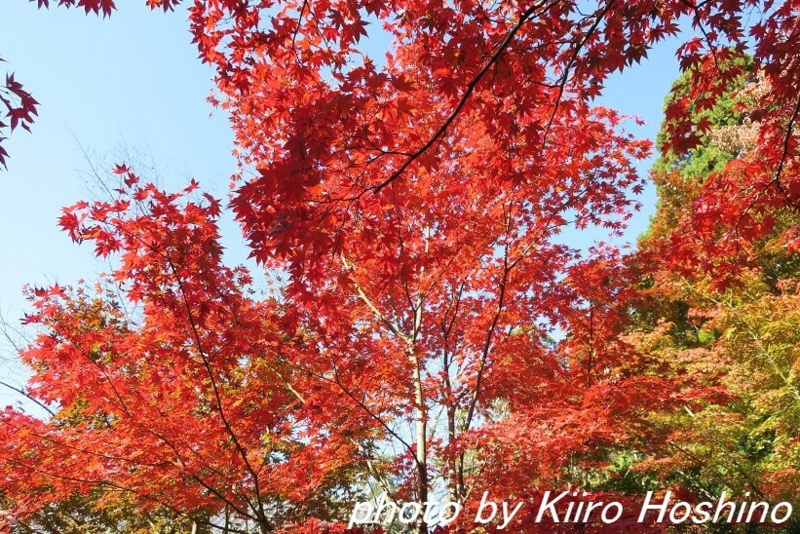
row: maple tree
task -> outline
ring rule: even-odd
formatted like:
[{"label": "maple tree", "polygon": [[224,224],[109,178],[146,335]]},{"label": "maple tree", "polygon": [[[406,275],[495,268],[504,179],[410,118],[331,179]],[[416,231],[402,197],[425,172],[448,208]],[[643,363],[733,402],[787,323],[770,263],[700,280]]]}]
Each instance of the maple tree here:
[{"label": "maple tree", "polygon": [[[767,88],[754,94],[760,142],[706,182],[689,224],[666,259],[677,274],[701,264],[723,283],[742,268],[741,243],[719,233],[734,230],[753,242],[780,227],[779,242],[794,251],[798,226],[768,220],[770,209],[795,209],[797,94],[797,2],[713,0],[498,3],[358,0],[316,1],[197,0],[189,8],[192,33],[203,60],[216,67],[218,91],[212,99],[230,113],[241,164],[230,203],[258,263],[286,279],[274,299],[250,297],[246,272],[224,267],[216,235],[217,200],[193,202],[143,184],[124,166],[120,197],[101,204],[80,204],[66,211],[60,223],[77,241],[94,241],[99,255],[120,254],[121,265],[105,283],[122,294],[50,288],[33,293],[42,335],[22,356],[36,372],[30,395],[59,410],[46,422],[9,409],[3,416],[6,464],[11,474],[2,485],[20,518],[49,504],[99,492],[97,507],[120,506],[123,494],[145,510],[156,509],[227,530],[220,517],[268,530],[320,530],[319,519],[345,518],[341,507],[367,483],[398,500],[423,504],[438,494],[472,505],[470,497],[488,488],[497,500],[571,484],[591,488],[588,472],[624,456],[628,442],[661,436],[648,420],[648,399],[659,398],[667,408],[720,399],[717,383],[700,388],[641,349],[648,341],[623,335],[631,310],[631,272],[618,251],[602,244],[583,254],[558,240],[560,231],[600,227],[614,234],[622,228],[642,186],[632,162],[647,155],[650,144],[625,134],[619,113],[593,104],[609,75],[645,58],[649,47],[677,32],[686,17],[703,36],[689,39],[679,50],[688,78],[667,107],[664,149],[679,154],[698,147],[712,122],[692,119],[712,108],[749,66],[743,58],[748,39],[753,40],[753,61]],[[369,57],[368,29],[378,25],[393,44],[385,59]],[[113,2],[61,2],[108,13]],[[126,303],[141,303],[141,315],[126,316]],[[169,9],[179,2],[149,1],[149,6]],[[433,526],[417,520],[418,533]]]},{"label": "maple tree", "polygon": [[94,288],[32,288],[30,295],[36,311],[25,319],[41,328],[41,334],[20,356],[36,373],[26,393],[44,407],[56,406],[47,422],[10,409],[2,413],[4,492],[13,501],[14,516],[4,518],[6,527],[55,503],[93,495],[100,511],[132,505],[149,514],[165,514],[206,527],[220,521],[226,529],[249,523],[266,532],[305,514],[322,518],[343,514],[354,457],[348,439],[324,436],[320,423],[328,422],[368,444],[367,429],[354,428],[335,407],[319,408],[319,388],[308,388],[302,395],[286,384],[304,384],[290,365],[291,354],[307,343],[293,325],[293,319],[274,300],[257,301],[248,296],[249,275],[245,270],[223,268],[216,224],[221,205],[209,196],[201,202],[162,193],[150,185],[138,185],[136,175],[120,166],[124,179],[118,199],[107,202],[81,203],[64,214],[60,223],[77,239],[95,241],[98,256],[124,250],[119,267]]},{"label": "maple tree", "polygon": [[[761,182],[739,176],[739,188],[720,187],[714,206],[743,231],[763,231],[764,226],[746,217],[752,203],[768,203],[785,196],[793,177],[797,91],[791,43],[796,41],[796,3],[722,2],[601,2],[587,7],[566,3],[501,4],[459,3],[453,6],[428,3],[282,3],[279,12],[260,19],[267,4],[196,6],[193,15],[195,33],[206,60],[218,66],[222,105],[231,112],[244,166],[256,172],[242,178],[232,205],[249,235],[254,255],[265,264],[290,271],[289,295],[307,302],[335,282],[358,296],[379,321],[373,328],[425,349],[412,365],[440,352],[448,358],[428,368],[443,376],[437,390],[419,395],[409,405],[432,405],[437,395],[446,398],[443,413],[467,415],[440,441],[460,452],[448,466],[446,449],[432,453],[444,458],[454,496],[465,496],[461,478],[466,442],[484,451],[493,438],[511,442],[497,458],[498,479],[515,481],[506,463],[531,442],[554,450],[555,464],[527,465],[517,473],[530,486],[561,477],[564,464],[579,443],[565,431],[552,433],[553,417],[591,439],[590,423],[599,423],[597,438],[612,442],[616,436],[587,391],[619,390],[620,374],[612,372],[583,389],[571,390],[578,361],[600,374],[614,368],[611,351],[595,354],[594,337],[608,339],[607,322],[593,325],[592,314],[603,314],[582,294],[560,309],[569,255],[553,256],[549,242],[536,243],[535,222],[561,224],[563,217],[589,199],[570,198],[571,168],[563,163],[585,156],[592,162],[578,176],[590,194],[620,191],[634,182],[598,183],[609,155],[575,141],[583,128],[581,113],[609,74],[645,57],[648,46],[678,31],[678,19],[688,16],[701,37],[691,39],[678,50],[690,80],[685,91],[667,107],[666,150],[685,150],[697,145],[709,122],[692,123],[690,114],[711,108],[743,71],[746,39],[755,40],[754,61],[769,79],[771,89],[760,96],[759,107],[776,111],[760,124],[763,142],[751,156]],[[449,319],[435,311],[462,306],[462,294],[489,301],[460,328],[465,333],[475,329],[484,349],[460,345],[458,357],[479,354],[475,380],[454,386],[441,368],[451,364]],[[522,383],[540,388],[526,399],[534,409],[526,419],[524,404],[511,404],[507,424],[487,425],[479,440],[470,442],[473,407],[483,405],[483,422],[497,417],[492,404],[526,396]],[[367,24],[366,12],[395,40],[385,63],[380,66],[357,47]],[[583,349],[564,354],[566,343],[548,351],[541,321],[566,327],[572,341],[584,336]],[[419,451],[427,416],[417,413],[417,498],[424,501],[427,451]],[[473,287],[474,274],[462,271],[461,250],[496,271]],[[511,274],[500,265],[504,253],[509,266],[531,244],[536,269]],[[439,343],[416,339],[425,323],[444,326]],[[586,216],[617,210],[612,204],[577,214],[579,227]],[[467,235],[476,215],[485,249]],[[552,196],[562,194],[567,210],[548,211]],[[562,437],[551,445],[533,430],[542,419],[543,433]],[[440,272],[452,279],[438,297],[435,285]],[[705,228],[713,233],[720,215],[710,209]],[[632,410],[645,400],[641,392],[626,399]],[[674,261],[689,263],[698,256],[687,250]],[[567,160],[559,153],[565,143],[574,149]],[[506,331],[509,341],[491,340],[495,333]],[[538,380],[562,373],[565,382]],[[500,376],[519,377],[519,381],[495,382]],[[430,266],[437,256],[448,268]],[[641,379],[642,389],[659,390]],[[419,382],[413,367],[405,372]]]},{"label": "maple tree", "polygon": [[[797,366],[797,256],[786,243],[787,230],[798,222],[796,208],[783,202],[760,208],[759,218],[765,222],[756,233],[740,231],[730,219],[720,218],[710,235],[698,220],[707,217],[698,207],[710,195],[717,195],[718,179],[755,154],[762,115],[752,106],[768,89],[763,72],[754,72],[752,62],[745,58],[746,75],[730,81],[727,93],[716,100],[713,107],[691,115],[692,122],[706,121],[709,129],[700,136],[701,144],[685,152],[663,149],[652,176],[658,187],[659,206],[648,230],[639,240],[639,250],[628,259],[628,266],[640,274],[633,277],[634,296],[628,302],[632,312],[622,339],[651,361],[651,373],[686,377],[680,388],[695,394],[677,405],[653,407],[645,418],[647,432],[637,432],[613,458],[608,472],[595,483],[599,488],[633,491],[638,487],[679,486],[692,500],[714,498],[724,492],[731,498],[796,503],[797,397],[794,374]],[[683,97],[692,74],[688,71],[677,81],[667,102]],[[729,525],[710,526],[711,531],[728,531]],[[792,532],[796,527],[796,517],[784,528]],[[672,126],[667,118],[659,138]],[[724,242],[731,234],[738,236],[734,244]],[[735,211],[735,197],[729,201]]]},{"label": "maple tree", "polygon": [[[647,452],[635,468],[687,486],[698,495],[715,495],[723,491],[740,496],[748,493],[764,500],[796,502],[797,409],[800,405],[796,387],[797,351],[797,256],[791,240],[791,229],[799,222],[796,206],[786,197],[761,205],[746,197],[750,205],[736,204],[744,192],[737,191],[727,200],[733,213],[717,221],[712,234],[704,223],[707,198],[718,202],[720,182],[726,181],[731,195],[731,179],[758,149],[762,115],[757,105],[769,90],[766,75],[744,62],[750,73],[731,82],[727,93],[714,107],[693,117],[693,121],[707,120],[708,130],[701,138],[702,144],[687,153],[665,152],[655,167],[654,178],[659,187],[660,206],[647,234],[641,240],[638,258],[646,275],[637,309],[636,328],[629,338],[672,372],[696,375],[706,386],[718,388],[723,395],[688,406],[676,412],[654,410],[653,421],[661,427],[665,439],[640,449]],[[672,98],[680,98],[690,76],[687,72],[677,83]]]}]

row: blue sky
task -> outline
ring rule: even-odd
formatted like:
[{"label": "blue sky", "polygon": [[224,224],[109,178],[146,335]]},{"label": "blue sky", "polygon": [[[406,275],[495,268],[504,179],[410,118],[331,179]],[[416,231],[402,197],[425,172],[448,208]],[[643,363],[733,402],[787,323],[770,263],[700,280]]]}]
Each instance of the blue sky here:
[{"label": "blue sky", "polygon": [[[229,176],[234,170],[232,136],[223,112],[212,110],[205,100],[211,89],[211,69],[200,64],[189,34],[185,10],[167,14],[147,10],[143,0],[125,0],[109,20],[85,15],[82,10],[53,9],[42,12],[26,0],[1,0],[0,56],[9,63],[0,64],[0,70],[9,69],[42,104],[32,135],[20,130],[4,143],[11,156],[7,172],[0,171],[0,312],[14,326],[27,307],[21,291],[24,284],[73,283],[81,278],[91,281],[105,266],[93,259],[91,246],[78,246],[57,229],[56,222],[61,207],[92,196],[91,165],[103,171],[127,153],[156,167],[162,185],[182,188],[193,176],[213,195],[225,197]],[[637,136],[653,138],[660,122],[663,99],[678,72],[672,41],[651,51],[649,60],[612,80],[601,103],[646,120],[646,127],[629,126]],[[645,207],[632,221],[628,237],[632,239],[644,230],[656,200],[651,186],[640,199]],[[242,262],[247,253],[233,224],[225,225],[231,262]],[[19,378],[20,372],[10,359],[12,353],[0,341],[0,379]],[[0,407],[9,399],[0,391]],[[645,175],[650,161],[639,165]]]}]

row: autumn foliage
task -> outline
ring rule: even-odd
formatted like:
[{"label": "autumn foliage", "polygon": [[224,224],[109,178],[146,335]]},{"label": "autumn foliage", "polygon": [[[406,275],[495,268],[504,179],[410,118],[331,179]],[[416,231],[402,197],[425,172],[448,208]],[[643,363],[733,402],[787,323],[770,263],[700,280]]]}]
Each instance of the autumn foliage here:
[{"label": "autumn foliage", "polygon": [[[339,533],[354,502],[385,492],[395,500],[422,503],[444,495],[474,512],[475,496],[489,490],[495,499],[534,499],[544,490],[571,488],[636,504],[647,489],[671,487],[688,498],[751,491],[768,500],[791,499],[798,480],[797,301],[798,202],[797,145],[800,84],[798,2],[705,0],[496,3],[411,0],[196,0],[189,8],[190,30],[201,56],[217,72],[213,103],[229,111],[239,160],[229,205],[258,264],[276,281],[275,291],[260,293],[247,269],[224,264],[217,223],[224,205],[193,182],[179,194],[160,190],[123,163],[115,167],[111,198],[66,207],[58,223],[71,238],[115,262],[96,286],[31,288],[29,324],[39,335],[19,356],[35,373],[25,393],[50,415],[44,419],[9,408],[0,416],[2,525],[10,530],[58,530],[64,521],[104,528]],[[684,72],[668,100],[654,175],[662,203],[638,250],[630,255],[602,241],[585,250],[569,246],[559,234],[591,230],[615,237],[625,226],[644,184],[633,163],[648,156],[652,144],[625,133],[625,116],[593,103],[610,75],[646,58],[648,49],[680,31],[685,20],[696,30],[677,50]],[[37,103],[10,78],[9,127],[29,126]],[[661,530],[626,516],[620,523],[577,525],[585,531]],[[108,16],[113,1],[58,1]],[[527,532],[557,528],[522,515],[511,528]],[[392,42],[386,56],[369,53],[378,38]],[[151,0],[148,6],[170,11],[180,2]],[[449,530],[469,532],[464,519]],[[417,533],[435,528],[418,520]]]},{"label": "autumn foliage", "polygon": [[[29,131],[37,111],[38,102],[31,96],[15,78],[13,74],[7,74],[5,84],[0,87],[0,102],[6,113],[4,118],[0,120],[0,143],[12,132],[19,127]],[[0,166],[6,167],[8,155],[7,150],[0,144]],[[0,57],[0,62],[4,61]]]}]

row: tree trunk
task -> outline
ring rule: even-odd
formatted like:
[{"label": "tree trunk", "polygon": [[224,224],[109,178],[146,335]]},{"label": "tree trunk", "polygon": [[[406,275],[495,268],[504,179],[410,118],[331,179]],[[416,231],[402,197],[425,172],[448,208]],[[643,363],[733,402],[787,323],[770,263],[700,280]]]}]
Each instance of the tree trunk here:
[{"label": "tree trunk", "polygon": [[415,416],[416,420],[416,461],[418,477],[418,501],[421,511],[418,530],[418,534],[427,534],[428,530],[422,515],[425,511],[428,497],[427,443],[426,445],[427,433],[427,417],[424,394],[422,386],[420,363],[412,351],[411,357],[414,368],[414,379],[416,412]]}]

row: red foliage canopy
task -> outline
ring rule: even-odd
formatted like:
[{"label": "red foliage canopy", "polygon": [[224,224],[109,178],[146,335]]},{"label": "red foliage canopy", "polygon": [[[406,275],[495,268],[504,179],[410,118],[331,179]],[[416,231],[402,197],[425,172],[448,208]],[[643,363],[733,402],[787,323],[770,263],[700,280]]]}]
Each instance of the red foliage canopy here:
[{"label": "red foliage canopy", "polygon": [[[755,41],[755,60],[772,82],[764,103],[777,111],[763,124],[765,142],[752,157],[757,183],[729,190],[737,208],[780,197],[794,203],[795,122],[800,106],[796,47],[798,2],[704,0],[566,2],[559,0],[480,2],[469,0],[196,0],[189,9],[192,33],[203,60],[216,68],[218,92],[213,99],[230,112],[241,163],[231,205],[258,262],[286,278],[279,304],[249,299],[238,273],[223,267],[212,221],[221,209],[214,199],[177,206],[177,198],[131,180],[114,201],[68,209],[60,223],[77,240],[94,240],[99,254],[121,253],[122,263],[115,275],[129,301],[144,303],[142,321],[131,327],[112,306],[93,311],[94,299],[52,288],[41,293],[35,318],[47,331],[24,356],[38,372],[33,395],[89,417],[65,428],[11,411],[3,415],[8,440],[22,440],[2,453],[16,473],[5,491],[56,486],[51,498],[112,486],[183,512],[229,508],[267,530],[275,526],[268,504],[273,495],[296,504],[341,470],[358,469],[399,498],[424,503],[436,484],[461,501],[484,484],[496,483],[497,498],[559,482],[567,464],[593,461],[591,451],[626,438],[621,423],[636,425],[649,395],[674,402],[677,383],[636,376],[639,363],[617,336],[626,312],[626,276],[617,251],[600,246],[586,255],[557,241],[559,231],[600,226],[613,233],[622,228],[642,184],[631,161],[647,156],[651,144],[628,136],[616,111],[591,105],[609,75],[645,58],[649,47],[678,31],[680,17],[689,17],[703,38],[689,40],[679,51],[685,68],[693,70],[695,87],[666,112],[679,120],[691,108],[709,106],[738,72],[727,57],[744,53],[746,39]],[[670,147],[690,147],[703,127],[678,120],[667,141]],[[391,51],[379,59],[368,52],[378,38],[392,39]],[[113,2],[59,2],[106,14]],[[26,435],[40,440],[25,463]],[[397,448],[390,458],[375,452],[388,442]],[[149,5],[169,10],[178,2],[150,0]],[[181,490],[165,483],[168,477],[189,481]],[[22,502],[19,513],[32,512],[32,502]],[[176,437],[189,429],[193,440]]]}]

